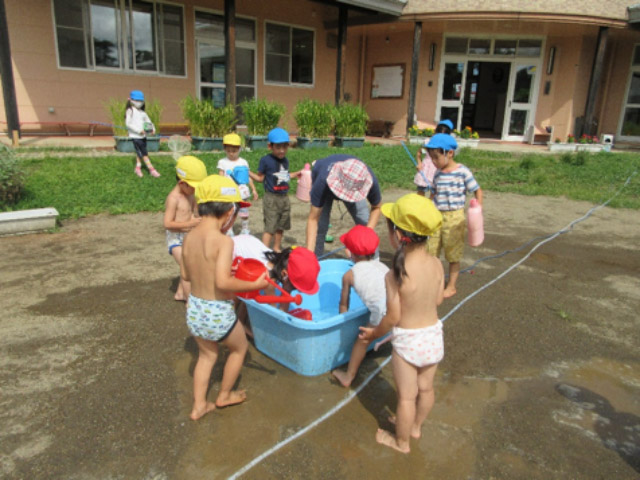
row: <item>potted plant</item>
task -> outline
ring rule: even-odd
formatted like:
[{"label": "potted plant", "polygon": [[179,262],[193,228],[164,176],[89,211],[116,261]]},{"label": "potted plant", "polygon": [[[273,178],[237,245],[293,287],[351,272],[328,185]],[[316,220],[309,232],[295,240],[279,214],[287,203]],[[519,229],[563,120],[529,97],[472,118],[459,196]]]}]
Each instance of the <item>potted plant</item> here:
[{"label": "potted plant", "polygon": [[354,147],[358,148],[364,146],[364,140],[367,124],[369,117],[363,106],[346,103],[341,103],[338,107],[334,109],[335,136],[334,145],[342,147]]},{"label": "potted plant", "polygon": [[294,113],[294,118],[298,126],[298,130],[297,145],[304,149],[313,148],[328,147],[330,139],[329,136],[333,128],[333,114],[335,107],[329,103],[323,103],[310,99],[304,99],[299,101],[296,105]]},{"label": "potted plant", "polygon": [[158,152],[160,143],[160,137],[158,133],[160,126],[161,117],[164,107],[156,100],[153,100],[145,102],[145,110],[151,121],[155,127],[157,133],[153,136],[147,136],[147,148],[149,152]]},{"label": "potted plant", "polygon": [[596,153],[601,151],[604,149],[604,145],[600,143],[597,136],[591,136],[584,133],[578,140],[576,147],[576,151],[583,151]]},{"label": "potted plant", "polygon": [[409,145],[423,145],[427,139],[434,135],[435,130],[432,128],[427,128],[421,129],[415,125],[412,125],[409,129]]},{"label": "potted plant", "polygon": [[556,138],[554,142],[548,144],[549,148],[549,151],[557,153],[574,152],[576,149],[575,137],[573,135],[569,134],[567,138],[566,142],[562,142],[560,138]]},{"label": "potted plant", "polygon": [[189,96],[179,102],[185,119],[189,125],[192,141],[193,149],[205,151],[214,150],[222,150],[222,137],[226,134],[232,131],[237,121],[236,114],[234,106],[230,104],[223,107],[216,108],[210,100],[204,99],[197,99]]},{"label": "potted plant", "polygon": [[456,139],[459,147],[477,148],[479,141],[479,135],[476,131],[475,133],[470,126],[467,126],[461,131],[454,130],[453,134],[457,137]]},{"label": "potted plant", "polygon": [[113,98],[104,104],[112,130],[114,137],[116,150],[120,152],[133,153],[135,151],[132,139],[128,135],[128,129],[124,126],[127,101]]},{"label": "potted plant", "polygon": [[263,99],[253,99],[244,100],[240,105],[243,113],[245,123],[247,127],[247,146],[252,149],[267,148],[267,136],[269,131],[278,126],[279,121],[285,112],[285,106],[280,103]]}]

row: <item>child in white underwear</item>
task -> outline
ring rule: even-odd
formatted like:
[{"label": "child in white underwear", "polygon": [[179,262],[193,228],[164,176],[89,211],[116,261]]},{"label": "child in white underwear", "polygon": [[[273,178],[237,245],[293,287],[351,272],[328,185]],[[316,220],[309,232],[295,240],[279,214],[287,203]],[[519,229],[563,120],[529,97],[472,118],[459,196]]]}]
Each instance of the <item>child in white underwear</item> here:
[{"label": "child in white underwear", "polygon": [[395,203],[382,204],[381,212],[387,217],[390,243],[397,249],[393,259],[393,268],[386,276],[387,313],[376,328],[361,327],[360,338],[367,343],[383,335],[393,328],[392,370],[398,393],[398,399],[396,416],[389,419],[395,425],[395,434],[379,428],[376,435],[377,442],[405,453],[410,451],[410,437],[420,438],[421,428],[434,403],[433,383],[437,365],[443,357],[444,351],[442,335],[442,324],[438,317],[437,308],[443,300],[444,282],[444,272],[440,261],[428,253],[424,245],[428,237],[441,228],[442,216],[431,200],[414,193],[403,196]]},{"label": "child in white underwear", "polygon": [[[199,223],[200,219],[196,214],[196,202],[194,194],[196,186],[207,176],[206,166],[201,160],[193,156],[181,156],[176,163],[176,184],[166,198],[163,224],[166,231],[166,239],[168,251],[180,268],[182,261],[182,247],[185,234]],[[186,301],[190,292],[190,284],[180,278],[174,299],[178,301]]]},{"label": "child in white underwear", "polygon": [[[234,310],[234,293],[266,288],[266,273],[252,283],[232,277],[231,269],[234,241],[225,234],[233,225],[239,209],[251,205],[242,201],[237,185],[231,179],[212,174],[199,183],[195,192],[201,222],[184,238],[181,272],[182,279],[191,283],[191,293],[187,305],[186,321],[190,332],[194,337],[199,349],[198,358],[193,374],[194,390],[194,402],[190,416],[194,421],[218,407],[225,407],[246,401],[245,390],[232,390],[240,372],[248,346],[244,328],[238,323]],[[206,397],[212,369],[217,359],[220,342],[229,349],[218,396],[215,403],[207,401]]]},{"label": "child in white underwear", "polygon": [[[339,313],[347,312],[349,308],[351,288],[353,288],[370,312],[368,327],[377,327],[386,313],[385,277],[389,268],[374,257],[379,244],[379,237],[373,229],[362,225],[357,225],[339,238],[350,253],[354,266],[343,275],[341,296],[339,306]],[[367,351],[367,344],[357,340],[354,344],[346,372],[338,369],[332,371],[332,375],[345,387],[349,387],[354,379]]]}]

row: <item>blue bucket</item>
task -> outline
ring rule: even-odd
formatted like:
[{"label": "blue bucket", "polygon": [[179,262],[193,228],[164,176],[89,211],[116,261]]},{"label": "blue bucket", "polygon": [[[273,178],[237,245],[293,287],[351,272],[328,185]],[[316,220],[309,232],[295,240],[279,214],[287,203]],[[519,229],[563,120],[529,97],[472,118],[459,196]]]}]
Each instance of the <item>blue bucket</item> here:
[{"label": "blue bucket", "polygon": [[245,185],[249,183],[249,171],[248,167],[244,166],[236,166],[232,172],[232,176],[235,182],[239,185]]}]

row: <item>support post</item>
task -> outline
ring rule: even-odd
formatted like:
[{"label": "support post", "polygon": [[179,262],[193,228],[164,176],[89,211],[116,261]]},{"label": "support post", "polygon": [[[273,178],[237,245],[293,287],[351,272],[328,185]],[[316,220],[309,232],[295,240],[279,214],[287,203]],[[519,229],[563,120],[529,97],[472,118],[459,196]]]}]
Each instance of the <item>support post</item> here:
[{"label": "support post", "polygon": [[415,22],[414,31],[412,60],[411,64],[410,85],[408,98],[408,102],[407,125],[406,129],[408,135],[408,130],[413,126],[414,122],[415,106],[417,85],[417,81],[419,65],[419,59],[421,42],[422,22]]},{"label": "support post", "polygon": [[346,54],[347,32],[348,10],[347,6],[343,5],[340,5],[339,10],[338,44],[336,75],[335,100],[336,107],[339,104],[343,96],[343,92],[346,66]]},{"label": "support post", "polygon": [[226,60],[225,73],[226,103],[236,105],[236,53],[235,40],[236,36],[235,21],[235,15],[236,11],[235,4],[235,0],[224,0],[224,25],[225,47],[225,56]]},{"label": "support post", "polygon": [[594,135],[597,133],[597,121],[595,117],[595,109],[596,101],[602,78],[602,74],[604,69],[605,53],[608,39],[609,27],[601,27],[599,31],[595,56],[590,79],[587,100],[585,108],[585,119],[581,130],[581,134]]},{"label": "support post", "polygon": [[14,145],[16,135],[20,137],[20,127],[15,88],[12,64],[11,59],[11,53],[5,4],[4,0],[0,0],[0,75],[1,79],[7,124],[7,131],[11,134],[14,139]]}]

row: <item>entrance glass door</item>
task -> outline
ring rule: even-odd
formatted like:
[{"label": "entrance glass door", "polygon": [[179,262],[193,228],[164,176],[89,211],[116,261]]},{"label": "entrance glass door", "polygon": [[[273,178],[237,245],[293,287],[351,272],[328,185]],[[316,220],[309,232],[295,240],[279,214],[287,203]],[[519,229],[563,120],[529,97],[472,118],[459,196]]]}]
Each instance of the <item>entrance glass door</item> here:
[{"label": "entrance glass door", "polygon": [[507,102],[502,136],[504,140],[523,141],[528,128],[533,124],[533,116],[536,93],[538,67],[538,63],[517,61],[512,65],[507,94]]},{"label": "entrance glass door", "polygon": [[463,60],[461,61],[448,62],[444,64],[444,74],[440,96],[440,112],[439,121],[450,119],[458,130],[461,121],[464,99],[467,62]]}]

